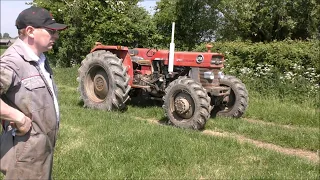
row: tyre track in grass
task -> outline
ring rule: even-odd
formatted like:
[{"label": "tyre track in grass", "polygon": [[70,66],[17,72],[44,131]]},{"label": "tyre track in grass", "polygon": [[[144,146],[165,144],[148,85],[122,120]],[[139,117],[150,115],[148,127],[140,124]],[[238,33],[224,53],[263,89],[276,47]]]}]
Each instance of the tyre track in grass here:
[{"label": "tyre track in grass", "polygon": [[293,125],[287,125],[277,124],[273,122],[268,122],[260,120],[247,118],[242,118],[240,119],[248,122],[251,123],[259,124],[263,125],[276,126],[283,128],[295,130],[299,129],[303,129],[313,131],[319,131],[319,129],[317,128],[301,126],[301,127]]},{"label": "tyre track in grass", "polygon": [[[301,149],[287,148],[276,145],[271,143],[267,143],[265,142],[252,139],[246,137],[238,134],[233,133],[225,132],[218,130],[212,131],[214,130],[205,130],[200,133],[207,135],[216,136],[216,137],[231,138],[235,139],[240,143],[246,143],[254,145],[257,147],[261,148],[275,151],[284,154],[294,156],[305,159],[313,163],[319,164],[320,154],[319,150],[316,152]],[[164,125],[165,123],[156,119],[147,118],[135,117],[134,116],[135,119],[140,120],[146,121],[152,124],[157,124]],[[252,123],[256,123],[261,121],[254,120]],[[276,126],[276,124],[272,123],[271,124]],[[266,124],[270,124],[267,121]],[[285,126],[287,125],[282,125]]]}]

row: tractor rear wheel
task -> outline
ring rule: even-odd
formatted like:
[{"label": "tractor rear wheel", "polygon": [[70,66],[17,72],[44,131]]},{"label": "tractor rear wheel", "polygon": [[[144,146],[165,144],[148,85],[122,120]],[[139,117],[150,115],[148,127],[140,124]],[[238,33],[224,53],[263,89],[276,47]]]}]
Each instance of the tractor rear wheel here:
[{"label": "tractor rear wheel", "polygon": [[240,80],[233,76],[229,76],[227,75],[222,79],[220,81],[220,85],[223,86],[230,87],[230,95],[225,97],[222,102],[221,106],[214,107],[213,112],[218,116],[230,117],[235,118],[240,118],[244,113],[248,105],[248,99],[249,101],[248,92],[245,86]]},{"label": "tractor rear wheel", "polygon": [[79,90],[85,107],[97,109],[108,110],[124,110],[126,107],[125,103],[129,97],[130,86],[128,85],[129,79],[127,72],[127,68],[122,64],[122,60],[115,55],[110,52],[103,50],[99,50],[91,53],[87,55],[85,59],[82,61],[81,66],[78,70],[80,76],[76,79],[79,81]]},{"label": "tractor rear wheel", "polygon": [[168,119],[168,123],[178,127],[199,130],[203,129],[210,115],[211,108],[210,103],[210,99],[206,91],[202,86],[202,85],[190,78],[185,77],[181,77],[175,80],[169,84],[165,91],[165,96],[163,97],[164,103],[163,107],[166,115]]}]

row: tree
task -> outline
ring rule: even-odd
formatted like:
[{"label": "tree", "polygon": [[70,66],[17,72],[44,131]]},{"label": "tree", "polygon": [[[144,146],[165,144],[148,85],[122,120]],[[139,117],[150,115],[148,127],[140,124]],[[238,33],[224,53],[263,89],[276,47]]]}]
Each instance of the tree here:
[{"label": "tree", "polygon": [[7,39],[11,38],[9,34],[10,33],[4,33],[2,37],[3,39]]},{"label": "tree", "polygon": [[98,41],[104,44],[115,45],[122,45],[131,47],[140,46],[148,46],[151,44],[155,27],[152,23],[151,17],[146,10],[137,6],[138,0],[121,0],[123,1],[111,0],[106,1],[98,0],[93,0],[89,1],[85,0],[34,0],[32,4],[48,9],[53,15],[57,21],[68,25],[68,29],[61,31],[59,40],[54,48],[54,51],[49,53],[52,58],[57,59],[56,65],[66,67],[71,66],[71,62],[80,63],[93,47],[94,43]]},{"label": "tree", "polygon": [[275,40],[283,40],[287,38],[296,39],[301,39],[314,38],[317,34],[320,23],[319,14],[319,2],[315,0],[273,0],[269,1],[261,0],[222,0],[218,7],[222,15],[220,21],[222,25],[218,32],[221,39],[233,40],[237,39],[246,40],[250,40],[254,42],[266,41],[267,42]]},{"label": "tree", "polygon": [[158,2],[155,8],[155,13],[153,17],[154,23],[155,21],[157,31],[160,37],[158,42],[157,43],[160,47],[164,48],[164,47],[168,48],[170,43],[171,39],[172,22],[176,22],[176,6],[177,0],[162,0]]},{"label": "tree", "polygon": [[0,32],[0,38],[2,38],[2,34]]},{"label": "tree", "polygon": [[216,30],[218,26],[217,22],[218,16],[218,12],[215,6],[218,2],[217,0],[177,0],[176,11],[177,15],[176,17],[177,25],[176,30],[177,28],[177,40],[180,44],[180,46],[185,46],[185,50],[186,49],[190,51],[198,44],[202,42],[208,42],[212,41],[215,37],[214,36]]},{"label": "tree", "polygon": [[194,48],[196,44],[207,41],[212,41],[215,37],[214,35],[218,25],[217,25],[219,13],[216,6],[218,0],[162,0],[157,3],[156,10],[154,17],[157,27],[159,34],[163,35],[163,44],[169,44],[171,36],[171,25],[174,20],[176,25],[175,37],[176,37],[175,41],[178,48],[190,50]]}]

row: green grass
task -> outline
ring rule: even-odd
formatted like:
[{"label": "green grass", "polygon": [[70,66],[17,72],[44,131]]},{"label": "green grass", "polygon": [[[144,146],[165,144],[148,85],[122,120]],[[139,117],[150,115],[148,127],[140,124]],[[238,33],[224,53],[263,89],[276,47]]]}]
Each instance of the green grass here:
[{"label": "green grass", "polygon": [[[159,120],[164,118],[164,113],[161,107],[156,105],[147,107],[131,104],[126,112],[111,112],[88,109],[82,107],[77,90],[77,68],[69,68],[65,69],[53,69],[59,89],[59,97],[61,113],[61,126],[55,154],[53,174],[55,179],[162,179],[286,179],[317,179],[319,175],[319,165],[299,157],[285,155],[274,151],[256,147],[247,143],[240,143],[234,139],[205,135],[197,131],[187,130],[149,123],[145,120],[136,120],[138,116],[142,119],[150,118]],[[270,125],[262,123],[253,123],[240,119],[216,118],[208,120],[206,129],[237,134],[253,139],[285,147],[296,148],[315,151],[319,148],[319,135],[317,115],[315,109],[307,104],[289,104],[285,102],[279,102],[275,99],[259,97],[258,95],[252,95],[246,117],[274,123]],[[294,128],[287,128],[283,126],[289,124]],[[268,113],[264,113],[267,109]]]},{"label": "green grass", "polygon": [[284,147],[291,148],[296,148],[308,150],[316,152],[319,148],[319,128],[287,128],[282,126],[272,125],[265,125],[265,124],[246,122],[248,121],[240,119],[220,118],[215,119],[208,122],[206,128],[209,129],[214,129],[217,131],[227,132],[239,134],[252,139],[259,140],[264,142],[271,143]]},{"label": "green grass", "polygon": [[[55,158],[54,174],[57,179],[69,178],[74,179],[85,177],[93,179],[108,178],[123,178],[172,179],[197,179],[201,178],[214,179],[239,178],[258,178],[293,179],[302,178],[313,179],[318,176],[318,166],[300,158],[285,155],[268,150],[258,148],[248,144],[239,144],[235,139],[206,136],[196,131],[184,130],[167,126],[161,126],[135,119],[139,117],[145,119],[150,118],[159,120],[164,117],[164,112],[160,106],[143,107],[132,104],[125,113],[100,111],[82,108],[77,91],[77,67],[68,69],[55,69],[56,79],[59,86],[62,120],[60,135]],[[317,120],[316,114],[306,113],[314,107],[290,104],[298,108],[287,109],[279,112],[286,105],[281,102],[275,104],[275,100],[252,96],[250,100],[250,105],[245,117],[258,119],[268,122],[273,122],[275,126],[260,124],[255,124],[239,119],[214,118],[208,122],[206,129],[210,129],[239,134],[249,138],[271,143],[285,147],[298,148],[309,150],[314,150],[318,149],[319,132],[315,129]],[[269,116],[261,118],[260,111],[255,109],[255,106],[268,108]],[[304,114],[300,116],[291,116],[299,107]],[[295,129],[283,128],[283,124],[292,124]],[[306,120],[313,122],[309,124]],[[292,118],[288,120],[287,116]]]},{"label": "green grass", "polygon": [[0,55],[2,55],[5,51],[7,49],[0,48]]},{"label": "green grass", "polygon": [[[267,97],[263,97],[253,92],[250,93],[249,107],[246,113],[246,117],[248,117],[256,119],[260,119],[268,122],[272,122],[280,124],[307,127],[312,127],[317,128],[320,126],[319,121],[320,109],[313,106],[312,103],[305,102],[300,104],[288,101],[284,101],[277,98],[271,96]],[[315,99],[319,99],[319,97],[315,97]]]}]

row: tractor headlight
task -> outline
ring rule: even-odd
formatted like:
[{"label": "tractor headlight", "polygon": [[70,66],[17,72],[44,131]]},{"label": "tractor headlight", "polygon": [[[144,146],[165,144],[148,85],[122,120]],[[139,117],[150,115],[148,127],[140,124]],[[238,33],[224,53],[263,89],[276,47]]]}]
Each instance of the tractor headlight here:
[{"label": "tractor headlight", "polygon": [[211,71],[206,71],[208,72],[204,72],[204,77],[205,79],[209,79],[213,80],[214,78],[214,73]]},{"label": "tractor headlight", "polygon": [[222,64],[223,60],[223,57],[221,56],[213,55],[211,60],[211,64],[217,65]]},{"label": "tractor headlight", "polygon": [[223,79],[225,76],[223,72],[221,71],[218,72],[218,77],[219,79]]}]

